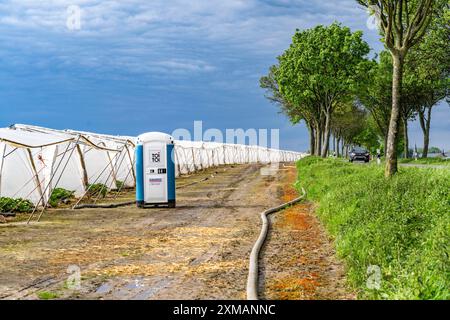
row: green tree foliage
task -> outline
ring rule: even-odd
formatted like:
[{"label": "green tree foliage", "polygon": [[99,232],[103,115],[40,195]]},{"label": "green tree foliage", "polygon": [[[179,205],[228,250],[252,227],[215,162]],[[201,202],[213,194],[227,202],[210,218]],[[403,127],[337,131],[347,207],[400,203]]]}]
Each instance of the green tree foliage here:
[{"label": "green tree foliage", "polygon": [[[431,108],[448,95],[449,82],[450,40],[448,5],[447,8],[435,13],[435,17],[424,36],[422,42],[410,50],[408,56],[405,60],[405,65],[401,91],[400,112],[400,118],[401,130],[398,139],[397,151],[401,149],[406,158],[409,154],[408,121],[415,119],[418,115],[424,134],[424,158],[428,150]],[[384,145],[387,146],[388,131],[391,115],[392,90],[388,89],[392,86],[393,62],[392,55],[387,51],[382,51],[377,62],[370,71],[370,80],[369,85],[358,93],[358,97],[361,102],[371,114],[377,126],[380,136],[384,138]]]},{"label": "green tree foliage", "polygon": [[366,147],[370,152],[372,154],[376,154],[377,150],[383,145],[380,142],[379,135],[377,131],[376,124],[371,116],[366,116],[363,120],[362,129],[353,139],[354,144]]},{"label": "green tree foliage", "polygon": [[[368,116],[367,112],[356,104],[352,102],[341,106],[335,111],[331,122],[331,126],[333,135],[336,139],[335,143],[337,147],[337,155],[341,154],[345,157],[345,151],[349,146],[354,144],[367,146],[366,141],[363,142],[362,139],[357,138],[366,130],[367,126]],[[339,152],[339,147],[342,147],[341,152]],[[341,140],[343,144],[340,144]]]},{"label": "green tree foliage", "polygon": [[393,175],[397,172],[397,151],[399,123],[401,112],[401,94],[405,60],[410,49],[421,41],[426,32],[435,12],[442,5],[440,1],[430,0],[357,0],[358,3],[369,8],[373,12],[377,19],[380,30],[384,38],[384,43],[391,53],[393,61],[392,102],[392,107],[387,139],[385,175],[389,177]]},{"label": "green tree foliage", "polygon": [[[276,79],[276,75],[278,67],[274,65],[269,68],[269,74],[260,78],[260,87],[266,90],[266,94],[265,97],[270,101],[275,104],[279,105],[282,109],[282,111],[288,112],[291,107],[280,92],[278,84]],[[294,124],[298,123],[300,119],[293,116],[290,120]]]},{"label": "green tree foliage", "polygon": [[369,79],[367,86],[358,91],[357,96],[359,100],[369,112],[376,126],[376,130],[378,134],[383,140],[384,144],[383,144],[386,149],[389,126],[389,123],[391,115],[392,91],[392,58],[389,52],[383,51],[379,54],[378,61],[372,61],[372,68],[368,71]]},{"label": "green tree foliage", "polygon": [[320,120],[316,116],[320,111],[315,108],[314,104],[305,104],[302,106],[297,106],[288,102],[280,91],[276,76],[279,67],[275,65],[270,67],[269,74],[260,78],[260,87],[265,89],[266,93],[265,97],[271,102],[279,106],[281,113],[285,114],[294,125],[303,120],[306,122],[310,135],[310,150],[311,154],[316,154],[315,128],[313,124]]},{"label": "green tree foliage", "polygon": [[[428,151],[431,153],[440,153],[443,151],[438,147],[433,147],[435,146],[431,147],[430,147]],[[424,151],[423,149],[422,152]]]},{"label": "green tree foliage", "polygon": [[[386,154],[387,141],[391,116],[392,86],[392,81],[393,63],[391,54],[387,51],[381,51],[378,57],[378,61],[374,60],[372,67],[369,72],[369,80],[368,85],[357,93],[358,99],[369,112],[376,126],[376,131],[382,140],[384,148],[384,153]],[[398,138],[398,142],[396,148],[398,154],[402,152],[408,156],[408,121],[414,119],[421,102],[420,89],[417,82],[412,79],[405,79],[403,82],[400,115],[402,130]]]},{"label": "green tree foliage", "polygon": [[442,10],[436,13],[430,26],[421,43],[417,46],[413,48],[409,54],[405,64],[405,82],[413,89],[407,90],[410,94],[403,97],[406,104],[410,101],[418,112],[420,124],[424,135],[423,150],[422,156],[426,158],[428,154],[429,140],[432,108],[437,105],[440,101],[449,96],[450,89],[450,14],[449,3]]},{"label": "green tree foliage", "polygon": [[295,110],[294,114],[307,121],[315,141],[315,152],[323,157],[327,156],[331,131],[331,124],[333,113],[341,106],[354,99],[354,94],[365,82],[367,71],[370,65],[366,57],[370,50],[368,45],[362,38],[362,32],[352,32],[348,27],[344,27],[337,23],[327,26],[320,25],[314,28],[302,31],[297,30],[293,38],[291,46],[284,54],[279,57],[279,65],[276,70],[275,78],[286,106],[291,111]]}]

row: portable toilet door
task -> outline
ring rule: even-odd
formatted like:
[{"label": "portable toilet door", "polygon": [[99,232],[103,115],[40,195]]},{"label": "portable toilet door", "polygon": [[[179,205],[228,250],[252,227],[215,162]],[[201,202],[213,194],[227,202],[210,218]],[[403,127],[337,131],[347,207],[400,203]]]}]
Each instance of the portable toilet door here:
[{"label": "portable toilet door", "polygon": [[150,132],[138,136],[136,151],[136,201],[138,207],[154,206],[158,206],[162,205],[170,207],[175,207],[176,202],[175,195],[175,166],[173,158],[174,142],[173,138],[165,133],[155,132]]}]

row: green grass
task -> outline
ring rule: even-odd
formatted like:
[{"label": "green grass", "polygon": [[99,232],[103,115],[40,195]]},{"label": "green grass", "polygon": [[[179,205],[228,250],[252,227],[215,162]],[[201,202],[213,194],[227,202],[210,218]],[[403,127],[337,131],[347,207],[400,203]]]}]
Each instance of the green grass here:
[{"label": "green grass", "polygon": [[417,160],[409,158],[407,159],[399,159],[399,162],[402,163],[424,164],[446,165],[449,165],[450,167],[450,160],[442,158],[418,158]]},{"label": "green grass", "polygon": [[42,291],[37,293],[38,298],[42,300],[49,300],[56,299],[60,296],[57,293],[45,291]]},{"label": "green grass", "polygon": [[[334,239],[338,255],[343,259],[347,268],[347,278],[350,284],[358,293],[359,298],[370,299],[450,299],[450,263],[449,259],[450,241],[450,174],[448,170],[414,168],[401,168],[399,173],[391,179],[384,178],[382,166],[373,165],[356,165],[338,160],[309,157],[299,161],[297,165],[299,177],[297,187],[305,187],[308,193],[308,197],[318,203],[317,213]],[[368,279],[367,270],[370,265],[380,266],[382,277],[380,289],[369,289],[366,284]]]}]

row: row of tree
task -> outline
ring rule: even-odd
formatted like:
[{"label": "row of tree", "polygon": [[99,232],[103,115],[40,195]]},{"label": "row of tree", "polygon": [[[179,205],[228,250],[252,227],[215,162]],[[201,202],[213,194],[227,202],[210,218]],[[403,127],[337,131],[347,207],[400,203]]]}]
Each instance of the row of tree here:
[{"label": "row of tree", "polygon": [[[271,67],[268,75],[261,78],[260,85],[267,90],[267,98],[280,105],[282,112],[286,114],[294,124],[303,120],[307,125],[310,135],[310,150],[312,154],[326,156],[328,152],[331,134],[338,133],[339,141],[346,139],[349,132],[342,123],[348,120],[343,115],[354,112],[356,108],[353,102],[355,94],[365,81],[372,62],[366,58],[370,50],[368,44],[363,40],[361,31],[353,33],[347,28],[335,23],[328,27],[320,26],[304,31],[297,30],[293,38],[293,42],[288,50],[278,58],[279,64]],[[349,126],[353,126],[350,121]]]},{"label": "row of tree", "polygon": [[370,48],[362,38],[362,31],[352,32],[349,28],[336,23],[329,26],[319,26],[304,31],[297,30],[290,46],[278,59],[278,64],[271,67],[268,75],[261,78],[260,84],[267,92],[266,97],[278,105],[294,124],[305,121],[310,134],[310,153],[324,157],[328,155],[331,140],[338,155],[344,153],[345,147],[351,144],[363,145],[373,150],[383,144],[386,157],[386,176],[390,176],[397,171],[397,154],[402,145],[406,156],[409,152],[408,133],[408,121],[418,118],[424,134],[423,157],[427,156],[429,141],[432,108],[449,96],[450,48],[450,23],[449,5],[447,1],[420,0],[390,0],[386,1],[357,1],[372,10],[379,22],[386,49],[373,59],[368,58]]}]

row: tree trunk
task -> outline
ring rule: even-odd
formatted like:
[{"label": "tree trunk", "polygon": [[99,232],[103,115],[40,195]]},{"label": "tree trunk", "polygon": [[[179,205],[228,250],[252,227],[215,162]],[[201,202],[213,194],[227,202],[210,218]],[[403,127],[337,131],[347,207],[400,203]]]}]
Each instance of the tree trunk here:
[{"label": "tree trunk", "polygon": [[332,136],[333,142],[333,152],[335,156],[336,150],[336,136],[334,135]]},{"label": "tree trunk", "polygon": [[404,60],[403,53],[399,52],[392,53],[393,61],[393,73],[392,96],[392,108],[387,140],[386,157],[385,177],[391,177],[398,171],[397,164],[397,151],[396,149],[398,141],[398,131],[399,125],[400,105],[402,81],[403,71],[403,64]]},{"label": "tree trunk", "polygon": [[408,128],[408,120],[404,118],[403,119],[403,124],[404,142],[404,158],[409,158],[409,145]]},{"label": "tree trunk", "polygon": [[428,116],[426,120],[426,135],[424,138],[424,152],[426,158],[428,155],[429,143],[430,127],[431,121],[431,117],[432,107],[430,106],[427,111],[428,111]]},{"label": "tree trunk", "polygon": [[[325,144],[325,139],[326,135],[325,128],[322,134],[322,142],[321,140],[322,147],[323,149],[323,147]],[[322,149],[321,150],[322,153]]]},{"label": "tree trunk", "polygon": [[315,154],[315,130],[312,124],[308,125],[310,137],[310,154],[313,155]]},{"label": "tree trunk", "polygon": [[331,116],[329,111],[328,110],[326,115],[325,122],[325,129],[323,135],[324,140],[322,148],[322,155],[321,153],[322,158],[326,158],[328,153],[329,146],[330,132],[330,124]]},{"label": "tree trunk", "polygon": [[387,150],[387,136],[388,138],[387,133],[384,137],[384,149],[383,147],[384,151],[384,155],[386,156]]},{"label": "tree trunk", "polygon": [[340,137],[338,137],[336,143],[336,156],[339,157],[340,157]]},{"label": "tree trunk", "polygon": [[320,156],[320,154],[322,143],[322,128],[320,126],[317,128],[316,137],[316,145],[315,154],[316,156]]},{"label": "tree trunk", "polygon": [[[430,129],[431,119],[431,113],[432,107],[425,107],[425,108],[422,113],[419,110],[419,118],[424,137],[423,149],[422,158],[428,158],[429,140]],[[427,111],[427,118],[425,115],[425,111]]]}]

